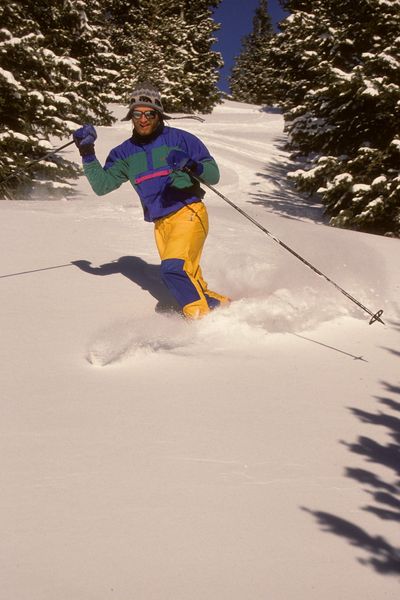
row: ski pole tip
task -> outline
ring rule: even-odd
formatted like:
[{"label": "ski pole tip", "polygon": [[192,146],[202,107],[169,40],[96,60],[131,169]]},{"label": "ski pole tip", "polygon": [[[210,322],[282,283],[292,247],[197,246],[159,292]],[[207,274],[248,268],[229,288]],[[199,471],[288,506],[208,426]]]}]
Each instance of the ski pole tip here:
[{"label": "ski pole tip", "polygon": [[373,315],[372,316],[369,322],[370,325],[372,325],[375,321],[379,321],[380,323],[385,324],[381,318],[382,313],[383,315],[383,311],[384,310],[380,309]]}]

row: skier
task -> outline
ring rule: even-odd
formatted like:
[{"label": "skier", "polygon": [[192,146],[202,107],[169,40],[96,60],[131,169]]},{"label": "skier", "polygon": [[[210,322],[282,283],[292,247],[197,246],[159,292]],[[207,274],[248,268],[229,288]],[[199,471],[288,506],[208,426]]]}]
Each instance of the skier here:
[{"label": "skier", "polygon": [[206,208],[202,201],[204,193],[198,182],[191,178],[190,173],[201,177],[206,183],[215,184],[219,179],[218,166],[203,143],[195,136],[185,131],[167,126],[164,121],[170,118],[164,112],[160,93],[151,83],[138,83],[131,95],[129,110],[123,121],[132,120],[133,132],[131,137],[111,151],[103,168],[96,157],[94,146],[97,134],[93,125],[85,125],[74,132],[73,137],[82,158],[84,172],[95,193],[100,196],[119,188],[125,181],[130,181],[140,198],[145,220],[155,224],[155,239],[161,261],[161,278],[177,301],[186,317],[193,319],[201,318],[218,306],[230,303],[230,299],[208,289],[199,264],[204,243],[208,233],[208,217]]}]

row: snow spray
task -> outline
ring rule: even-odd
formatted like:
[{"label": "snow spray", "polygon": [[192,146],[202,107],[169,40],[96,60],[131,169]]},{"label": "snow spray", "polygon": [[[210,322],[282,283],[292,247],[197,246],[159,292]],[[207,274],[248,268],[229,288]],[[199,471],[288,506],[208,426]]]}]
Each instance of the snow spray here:
[{"label": "snow spray", "polygon": [[200,177],[192,173],[191,169],[185,168],[184,169],[193,179],[206,186],[256,226],[268,236],[316,273],[330,283],[339,291],[371,317],[369,321],[370,325],[377,321],[383,324],[385,324],[381,318],[383,312],[382,308],[374,313],[370,310],[321,271],[314,266],[290,247],[274,235],[247,213],[226,197],[213,186],[209,184]]}]

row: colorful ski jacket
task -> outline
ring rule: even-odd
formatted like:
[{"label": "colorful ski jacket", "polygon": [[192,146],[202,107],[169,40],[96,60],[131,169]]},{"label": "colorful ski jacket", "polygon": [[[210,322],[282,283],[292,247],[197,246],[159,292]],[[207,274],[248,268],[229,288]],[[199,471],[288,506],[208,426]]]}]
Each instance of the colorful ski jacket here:
[{"label": "colorful ski jacket", "polygon": [[113,149],[110,153],[103,168],[94,155],[84,157],[84,171],[96,195],[104,195],[118,188],[126,181],[130,181],[140,198],[146,221],[153,221],[179,210],[182,206],[203,200],[204,192],[198,183],[193,181],[188,174],[182,171],[173,172],[166,162],[166,157],[172,149],[179,149],[188,154],[192,160],[202,163],[204,169],[200,177],[208,183],[215,184],[220,180],[218,166],[203,143],[195,136],[185,131],[162,124],[156,135],[151,136],[147,141],[134,133],[132,137]]}]

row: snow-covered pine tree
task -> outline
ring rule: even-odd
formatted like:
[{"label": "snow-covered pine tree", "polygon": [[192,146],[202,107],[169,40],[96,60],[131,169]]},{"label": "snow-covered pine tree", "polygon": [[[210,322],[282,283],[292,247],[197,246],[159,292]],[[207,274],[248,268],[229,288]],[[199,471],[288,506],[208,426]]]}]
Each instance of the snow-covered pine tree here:
[{"label": "snow-covered pine tree", "polygon": [[[89,2],[66,0],[36,2],[32,0],[22,0],[4,5],[0,8],[0,17],[3,24],[0,37],[0,179],[23,167],[29,162],[47,154],[52,147],[49,139],[68,136],[80,123],[88,121],[106,124],[112,122],[105,103],[114,97],[105,93],[110,73],[106,68],[101,66],[109,56],[110,47],[100,30],[101,39],[97,39],[97,27],[88,25],[85,10]],[[13,178],[8,181],[8,188],[25,194],[32,189],[32,185],[51,188],[53,193],[71,190],[71,185],[65,181],[78,172],[75,164],[55,155],[45,161],[37,163],[25,178]],[[101,5],[95,0],[90,0],[91,15],[101,15]],[[88,80],[84,79],[82,68],[84,62]],[[7,192],[1,187],[0,192],[2,196]]]},{"label": "snow-covered pine tree", "polygon": [[[48,0],[40,3],[27,0],[23,0],[23,4],[29,5],[29,14],[39,28],[41,33],[44,37],[44,45],[55,53],[75,59],[78,63],[81,70],[81,78],[72,86],[73,92],[77,101],[75,109],[81,114],[81,119],[89,120],[95,124],[107,125],[113,123],[107,104],[115,100],[115,96],[112,92],[113,82],[119,74],[115,68],[120,58],[113,53],[106,28],[106,10],[107,2],[103,0]],[[72,90],[64,90],[67,93]]]},{"label": "snow-covered pine tree", "polygon": [[270,69],[268,63],[268,55],[266,48],[273,34],[273,30],[271,20],[268,11],[267,0],[259,0],[259,6],[257,7],[253,21],[253,29],[251,33],[243,39],[241,54],[236,58],[229,81],[232,95],[235,100],[257,104],[272,104],[275,96],[271,94]]},{"label": "snow-covered pine tree", "polygon": [[110,0],[107,11],[108,35],[114,51],[120,58],[118,66],[119,75],[117,81],[117,93],[125,102],[136,80],[148,80],[153,81],[157,73],[157,66],[162,60],[162,54],[161,49],[157,43],[156,32],[157,27],[154,0]]},{"label": "snow-covered pine tree", "polygon": [[109,5],[109,14],[112,43],[115,51],[122,57],[118,87],[119,92],[127,98],[137,80],[150,80],[162,90],[166,110],[191,112],[196,111],[208,112],[218,102],[220,94],[216,86],[218,78],[218,70],[223,64],[220,54],[211,50],[213,39],[212,34],[218,27],[212,19],[212,9],[218,6],[220,0],[176,0],[173,4],[168,0],[144,0],[133,2],[129,0],[112,0]]},{"label": "snow-covered pine tree", "polygon": [[119,99],[115,92],[115,82],[119,75],[118,65],[122,57],[116,55],[109,39],[107,15],[108,5],[107,0],[57,0],[60,7],[58,11],[53,10],[54,18],[45,30],[44,23],[41,27],[46,39],[51,40],[51,48],[59,48],[66,54],[79,61],[82,74],[81,79],[75,89],[76,93],[85,100],[81,106],[84,120],[90,120],[93,124],[110,125],[113,121],[108,106],[110,102],[114,102]]},{"label": "snow-covered pine tree", "polygon": [[213,12],[222,0],[183,0],[180,4],[180,17],[183,28],[188,31],[185,37],[183,78],[179,83],[176,92],[180,95],[179,89],[184,83],[186,87],[185,95],[179,101],[181,106],[178,110],[191,111],[210,112],[214,106],[221,101],[221,94],[217,86],[219,75],[219,70],[223,65],[223,60],[220,53],[212,50],[212,46],[215,41],[214,33],[219,27],[213,19]]},{"label": "snow-covered pine tree", "polygon": [[[75,124],[71,122],[75,116],[72,103],[66,93],[81,76],[79,64],[68,56],[63,56],[52,51],[44,44],[44,37],[37,23],[29,17],[33,2],[9,2],[0,8],[0,16],[3,26],[0,32],[0,179],[2,180],[13,172],[24,167],[29,161],[42,157],[51,150],[50,137],[65,137]],[[33,178],[45,185],[44,181],[55,190],[64,189],[64,177],[74,175],[76,168],[59,156],[40,163],[24,178],[11,178],[7,185],[8,190],[31,191]],[[0,197],[7,195],[7,189],[0,185]]]},{"label": "snow-covered pine tree", "polygon": [[276,72],[275,92],[281,99],[285,114],[291,147],[308,159],[308,166],[292,174],[300,189],[311,193],[318,192],[327,208],[331,224],[375,233],[400,236],[400,84],[400,0],[316,0],[312,2],[297,0],[286,0],[283,7],[292,11],[292,15],[281,24],[282,32],[275,39],[269,50]]}]

